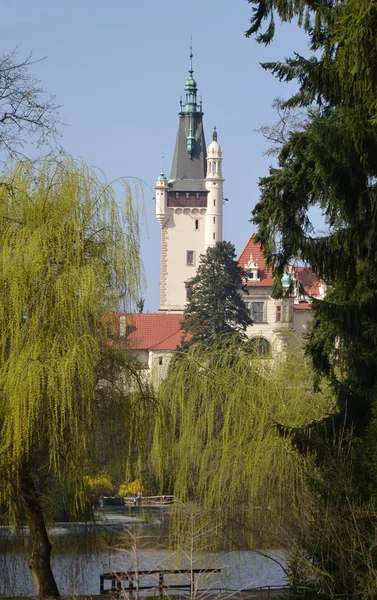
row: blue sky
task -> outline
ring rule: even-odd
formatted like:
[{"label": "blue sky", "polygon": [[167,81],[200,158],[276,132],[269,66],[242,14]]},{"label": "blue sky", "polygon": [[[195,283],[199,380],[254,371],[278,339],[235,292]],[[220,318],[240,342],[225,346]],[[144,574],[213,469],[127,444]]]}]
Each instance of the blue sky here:
[{"label": "blue sky", "polygon": [[[66,151],[101,169],[109,181],[122,176],[141,177],[152,189],[160,170],[163,150],[165,171],[169,175],[178,122],[179,99],[183,92],[189,64],[190,35],[193,41],[194,73],[203,102],[206,141],[210,143],[212,128],[216,124],[223,152],[224,196],[229,199],[224,208],[224,239],[234,242],[237,252],[241,251],[253,229],[250,219],[250,212],[258,199],[258,178],[266,174],[272,159],[263,155],[267,144],[255,129],[276,120],[271,104],[275,96],[287,97],[294,89],[293,85],[281,84],[260,67],[260,62],[280,60],[296,51],[308,55],[307,38],[295,25],[279,27],[274,42],[267,48],[244,36],[253,10],[246,0],[169,0],[134,2],[127,0],[34,0],[0,1],[2,17],[0,28],[0,54],[18,47],[20,58],[32,50],[34,59],[47,57],[32,69],[47,92],[56,95],[62,119],[67,123],[62,129],[61,143]],[[154,217],[153,191],[145,187],[147,225],[142,226],[142,251],[147,283],[145,310],[155,312],[159,303],[159,270],[160,228]]]}]

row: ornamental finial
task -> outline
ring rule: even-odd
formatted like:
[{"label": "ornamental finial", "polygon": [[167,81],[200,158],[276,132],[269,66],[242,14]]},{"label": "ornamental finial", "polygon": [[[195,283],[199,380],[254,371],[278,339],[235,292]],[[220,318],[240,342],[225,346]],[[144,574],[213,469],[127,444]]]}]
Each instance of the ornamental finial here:
[{"label": "ornamental finial", "polygon": [[193,72],[193,66],[192,61],[193,57],[192,46],[192,37],[191,35],[190,46],[190,67],[189,72],[192,78]]},{"label": "ornamental finial", "polygon": [[213,134],[212,137],[213,141],[217,141],[217,133],[216,126],[214,126]]}]

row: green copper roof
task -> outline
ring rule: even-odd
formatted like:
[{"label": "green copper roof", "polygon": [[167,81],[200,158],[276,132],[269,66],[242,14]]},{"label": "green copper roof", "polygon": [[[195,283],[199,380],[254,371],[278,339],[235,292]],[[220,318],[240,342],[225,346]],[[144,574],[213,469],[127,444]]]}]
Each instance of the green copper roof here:
[{"label": "green copper roof", "polygon": [[197,88],[197,84],[195,80],[191,75],[186,81],[185,87],[185,91],[188,88]]},{"label": "green copper roof", "polygon": [[166,179],[166,177],[164,173],[163,172],[162,170],[158,178],[158,181],[165,181]]}]

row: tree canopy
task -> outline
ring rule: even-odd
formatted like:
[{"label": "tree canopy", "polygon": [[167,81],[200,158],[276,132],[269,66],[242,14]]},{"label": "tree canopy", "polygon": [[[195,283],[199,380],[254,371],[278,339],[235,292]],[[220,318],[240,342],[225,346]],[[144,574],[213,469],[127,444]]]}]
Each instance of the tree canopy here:
[{"label": "tree canopy", "polygon": [[[112,428],[112,443],[118,439],[117,456],[126,457],[129,442],[125,437],[135,423],[134,404],[138,402],[137,369],[132,367],[132,359],[109,348],[106,315],[122,306],[131,306],[140,296],[141,266],[139,256],[138,215],[127,185],[123,210],[118,207],[112,187],[103,183],[83,164],[61,156],[61,160],[19,163],[0,186],[0,463],[1,472],[0,500],[8,509],[9,518],[26,518],[31,532],[33,552],[29,563],[40,597],[59,595],[49,565],[50,547],[45,526],[46,520],[63,507],[73,515],[82,514],[87,504],[85,477],[98,461],[98,439],[104,441],[103,423]],[[101,447],[102,462],[107,452]],[[119,442],[119,426],[123,435]],[[57,496],[61,504],[54,506]]]},{"label": "tree canopy", "polygon": [[[258,226],[258,236],[270,265],[274,266],[277,278],[292,257],[298,257],[313,269],[329,286],[325,300],[312,302],[313,318],[307,350],[311,355],[318,377],[329,377],[337,397],[338,417],[323,420],[323,428],[316,425],[308,429],[306,438],[302,432],[293,437],[303,451],[314,449],[326,483],[321,487],[322,508],[330,511],[324,499],[332,499],[331,510],[339,513],[339,502],[343,503],[344,528],[333,535],[326,548],[338,547],[339,553],[320,565],[333,579],[331,593],[346,597],[352,593],[365,593],[365,583],[372,575],[372,553],[370,564],[343,577],[345,570],[341,569],[342,551],[335,542],[350,525],[352,502],[376,501],[377,487],[376,471],[377,327],[377,246],[376,226],[377,200],[376,188],[377,166],[377,4],[375,0],[322,1],[300,0],[249,0],[254,12],[247,35],[256,34],[258,42],[267,43],[273,40],[276,14],[285,23],[295,19],[308,34],[312,54],[308,59],[296,53],[292,58],[261,65],[283,81],[297,81],[299,90],[283,105],[293,111],[298,108],[307,110],[307,118],[300,127],[285,135],[278,157],[278,166],[270,168],[269,175],[260,179],[260,199],[253,212],[253,220]],[[330,453],[340,472],[351,478],[352,486],[339,487],[337,498],[324,492],[333,480],[334,470],[328,471],[330,437],[337,440]],[[326,232],[317,233],[312,221],[312,207],[320,207],[326,224]],[[362,548],[354,541],[354,557]],[[374,516],[369,522],[372,529],[376,527]],[[344,444],[344,454],[337,452]],[[350,435],[354,436],[350,446]]]},{"label": "tree canopy", "polygon": [[248,325],[252,323],[250,314],[241,295],[246,289],[243,283],[243,272],[237,263],[234,246],[230,242],[220,241],[214,246],[208,248],[205,254],[201,256],[196,275],[189,283],[190,292],[182,323],[182,329],[191,336],[189,340],[190,345],[198,343],[203,347],[207,348],[218,343],[220,338],[224,340],[235,335],[241,340]]},{"label": "tree canopy", "polygon": [[[340,409],[346,412],[350,423],[357,424],[362,435],[371,419],[377,381],[375,332],[376,328],[377,242],[374,220],[377,204],[375,181],[377,174],[376,84],[375,69],[377,3],[372,1],[326,2],[317,3],[264,0],[257,5],[249,34],[257,32],[265,18],[270,18],[268,30],[258,39],[265,42],[271,40],[275,9],[282,20],[290,20],[297,15],[309,34],[312,48],[318,52],[308,60],[296,54],[294,59],[262,65],[282,80],[297,79],[300,91],[285,103],[289,107],[318,105],[319,113],[312,114],[301,131],[294,131],[282,145],[277,168],[270,168],[270,175],[260,180],[261,197],[253,212],[253,220],[258,226],[258,237],[269,261],[276,269],[278,275],[293,256],[307,262],[332,288],[324,301],[313,301],[314,320],[309,348],[319,373],[330,376],[337,390]],[[327,227],[326,234],[316,234],[311,220],[310,209],[318,205],[323,213]]]},{"label": "tree canopy", "polygon": [[262,542],[281,547],[288,541],[281,532],[294,522],[304,490],[303,479],[307,458],[297,454],[288,439],[280,436],[276,424],[304,427],[313,421],[318,421],[333,410],[333,399],[327,390],[314,392],[308,388],[307,383],[311,376],[310,363],[298,352],[276,361],[262,358],[247,345],[240,347],[236,339],[226,347],[220,342],[204,352],[199,346],[192,346],[175,364],[168,377],[159,387],[159,409],[156,414],[154,464],[161,481],[166,485],[170,482],[172,490],[180,500],[196,502],[205,510],[211,511],[214,519],[219,525],[219,538],[212,540],[214,547],[220,539],[242,539],[243,547],[259,547]]}]

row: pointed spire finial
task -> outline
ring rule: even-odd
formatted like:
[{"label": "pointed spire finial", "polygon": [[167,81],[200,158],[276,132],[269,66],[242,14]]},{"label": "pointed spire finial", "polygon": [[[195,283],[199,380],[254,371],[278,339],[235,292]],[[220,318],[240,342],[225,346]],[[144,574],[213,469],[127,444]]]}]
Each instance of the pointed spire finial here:
[{"label": "pointed spire finial", "polygon": [[192,61],[193,57],[192,46],[192,36],[191,34],[190,45],[190,67],[189,72],[191,75],[192,77],[193,73],[193,66]]},{"label": "pointed spire finial", "polygon": [[161,170],[160,174],[158,178],[158,181],[166,181],[166,178],[164,172],[164,152],[162,152],[161,159]]},{"label": "pointed spire finial", "polygon": [[217,141],[217,133],[216,126],[215,124],[212,137],[213,141]]}]

